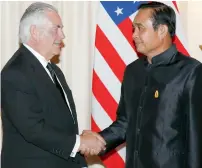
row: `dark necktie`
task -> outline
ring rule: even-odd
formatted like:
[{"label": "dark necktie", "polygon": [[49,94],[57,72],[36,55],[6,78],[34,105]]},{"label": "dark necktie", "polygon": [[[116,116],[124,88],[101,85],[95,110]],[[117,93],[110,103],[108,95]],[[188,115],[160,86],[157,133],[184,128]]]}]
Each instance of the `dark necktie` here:
[{"label": "dark necktie", "polygon": [[52,67],[52,66],[49,62],[47,66],[46,66],[50,73],[54,82],[56,87],[59,91],[66,105],[67,105],[67,104],[63,90],[56,76],[56,74]]},{"label": "dark necktie", "polygon": [[70,108],[69,107],[69,106],[66,101],[64,93],[62,87],[59,82],[57,78],[56,74],[53,68],[52,67],[52,66],[49,62],[47,66],[46,66],[50,73],[54,82],[56,87],[60,93],[64,101],[71,113],[74,123],[76,123],[74,117]]}]

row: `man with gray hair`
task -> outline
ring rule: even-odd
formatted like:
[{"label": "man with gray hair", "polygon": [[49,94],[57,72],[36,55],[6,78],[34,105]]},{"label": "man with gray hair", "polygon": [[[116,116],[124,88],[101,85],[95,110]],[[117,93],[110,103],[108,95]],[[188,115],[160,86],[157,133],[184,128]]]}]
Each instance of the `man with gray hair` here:
[{"label": "man with gray hair", "polygon": [[86,163],[82,153],[91,148],[91,154],[96,154],[105,148],[105,141],[100,137],[94,137],[94,139],[88,135],[78,135],[78,127],[76,111],[71,91],[66,82],[62,71],[54,64],[49,61],[54,55],[59,55],[62,47],[62,41],[65,37],[62,29],[63,25],[60,17],[56,9],[52,6],[45,3],[38,2],[30,5],[26,10],[21,19],[20,23],[19,34],[21,46],[7,63],[1,72],[2,84],[1,90],[2,92],[2,113],[3,135],[3,140],[1,160],[1,164],[2,168],[78,168],[85,167]]}]

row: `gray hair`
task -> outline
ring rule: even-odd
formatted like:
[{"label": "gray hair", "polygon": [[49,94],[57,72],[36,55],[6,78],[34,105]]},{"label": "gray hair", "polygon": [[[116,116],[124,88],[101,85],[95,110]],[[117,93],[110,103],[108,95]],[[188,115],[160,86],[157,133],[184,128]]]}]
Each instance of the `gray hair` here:
[{"label": "gray hair", "polygon": [[57,13],[58,13],[57,9],[51,5],[46,3],[40,2],[35,2],[37,3],[32,3],[26,10],[23,15],[20,21],[19,32],[19,38],[21,43],[26,43],[30,38],[30,29],[31,25],[35,25],[38,26],[51,23],[46,14],[47,11],[53,11]]}]

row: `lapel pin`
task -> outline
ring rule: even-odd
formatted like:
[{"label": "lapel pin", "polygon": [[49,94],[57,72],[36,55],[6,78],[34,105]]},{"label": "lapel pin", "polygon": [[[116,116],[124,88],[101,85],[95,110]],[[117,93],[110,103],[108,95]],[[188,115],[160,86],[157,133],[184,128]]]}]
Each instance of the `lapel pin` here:
[{"label": "lapel pin", "polygon": [[160,97],[159,96],[159,92],[160,91],[156,90],[154,96],[156,98]]}]

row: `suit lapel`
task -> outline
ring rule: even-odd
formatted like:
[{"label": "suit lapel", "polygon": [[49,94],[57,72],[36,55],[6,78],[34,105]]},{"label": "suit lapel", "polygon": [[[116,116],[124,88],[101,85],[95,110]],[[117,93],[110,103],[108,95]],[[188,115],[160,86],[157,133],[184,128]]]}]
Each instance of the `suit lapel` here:
[{"label": "suit lapel", "polygon": [[41,83],[41,85],[44,85],[44,90],[46,90],[48,94],[51,94],[55,102],[56,101],[60,106],[62,101],[61,102],[62,97],[61,96],[50,77],[47,73],[43,66],[41,64],[38,60],[27,48],[22,45],[20,49],[21,52],[23,53],[24,57],[28,63],[28,64],[32,64],[31,65],[32,72],[29,73],[31,73],[35,76],[37,81]]},{"label": "suit lapel", "polygon": [[62,86],[67,96],[69,103],[72,113],[73,116],[76,121],[77,124],[77,118],[75,104],[73,98],[72,93],[69,87],[66,82],[63,74],[55,67],[57,65],[51,64],[54,66],[52,66]]}]

